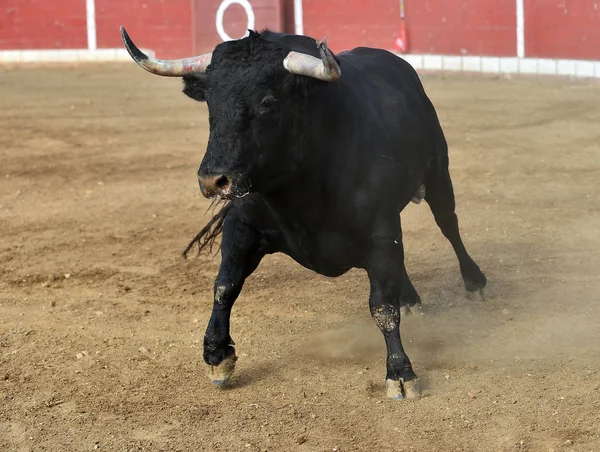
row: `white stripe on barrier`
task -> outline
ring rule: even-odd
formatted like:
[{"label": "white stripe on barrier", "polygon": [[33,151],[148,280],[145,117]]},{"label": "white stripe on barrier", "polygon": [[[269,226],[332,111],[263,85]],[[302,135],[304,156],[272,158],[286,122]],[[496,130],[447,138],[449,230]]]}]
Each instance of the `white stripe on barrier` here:
[{"label": "white stripe on barrier", "polygon": [[600,61],[586,60],[557,59],[478,56],[433,55],[424,54],[396,54],[409,62],[417,71],[469,72],[475,72],[509,74],[557,75],[587,78],[600,78]]},{"label": "white stripe on barrier", "polygon": [[[94,50],[82,49],[59,49],[37,50],[18,50],[0,51],[0,63],[41,63],[52,62],[61,63],[65,62],[98,61],[130,61],[131,57],[124,48],[115,48],[113,49],[98,49]],[[150,56],[156,55],[153,50],[142,49],[142,51]]]},{"label": "white stripe on barrier", "polygon": [[97,46],[96,22],[95,15],[95,0],[86,0],[86,18],[87,34],[88,50],[96,50]]},{"label": "white stripe on barrier", "polygon": [[[396,54],[409,62],[418,71],[471,72],[510,74],[555,75],[588,78],[600,78],[600,61],[561,59],[478,56],[436,55],[424,54]],[[98,61],[129,61],[131,57],[123,47],[113,49],[98,49],[94,50],[82,49],[17,50],[10,50],[0,51],[0,63],[28,63]],[[155,56],[154,51],[146,49],[141,50],[150,56]]]},{"label": "white stripe on barrier", "polygon": [[294,0],[294,12],[295,30],[295,34],[300,35],[304,35],[303,16],[303,5],[302,0]]},{"label": "white stripe on barrier", "polygon": [[524,0],[516,0],[516,29],[517,57],[521,58],[525,58],[525,39],[524,4]]}]

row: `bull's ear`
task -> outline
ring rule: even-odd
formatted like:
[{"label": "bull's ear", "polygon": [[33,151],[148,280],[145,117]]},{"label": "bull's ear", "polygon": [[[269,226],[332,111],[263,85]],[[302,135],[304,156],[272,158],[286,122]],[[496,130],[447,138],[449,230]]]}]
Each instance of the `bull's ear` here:
[{"label": "bull's ear", "polygon": [[183,93],[191,98],[196,100],[202,102],[206,101],[205,92],[204,74],[187,74],[183,76],[184,85]]}]

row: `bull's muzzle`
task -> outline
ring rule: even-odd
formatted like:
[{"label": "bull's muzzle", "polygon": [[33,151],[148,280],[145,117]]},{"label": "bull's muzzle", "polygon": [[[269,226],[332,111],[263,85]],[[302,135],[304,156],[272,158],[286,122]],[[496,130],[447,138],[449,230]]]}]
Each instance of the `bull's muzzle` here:
[{"label": "bull's muzzle", "polygon": [[212,198],[216,196],[220,196],[226,198],[230,197],[232,193],[232,181],[228,176],[224,175],[199,176],[198,177],[201,193],[207,198]]}]

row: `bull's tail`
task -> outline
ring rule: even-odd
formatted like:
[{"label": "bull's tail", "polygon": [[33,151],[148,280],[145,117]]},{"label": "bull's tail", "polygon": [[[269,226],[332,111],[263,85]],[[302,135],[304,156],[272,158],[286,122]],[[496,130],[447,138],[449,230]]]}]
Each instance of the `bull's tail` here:
[{"label": "bull's tail", "polygon": [[197,244],[199,254],[207,249],[211,252],[217,238],[222,232],[225,218],[231,206],[230,202],[226,202],[199,233],[195,236],[182,253],[184,258],[187,258],[188,252]]}]

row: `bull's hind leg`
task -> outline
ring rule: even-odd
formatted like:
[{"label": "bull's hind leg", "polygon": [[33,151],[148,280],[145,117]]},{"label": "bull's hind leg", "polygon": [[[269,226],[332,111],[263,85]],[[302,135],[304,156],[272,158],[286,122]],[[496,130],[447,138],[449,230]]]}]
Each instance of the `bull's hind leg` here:
[{"label": "bull's hind leg", "polygon": [[463,278],[466,291],[473,292],[484,288],[487,281],[485,276],[478,266],[467,252],[460,236],[457,216],[455,212],[455,199],[451,180],[448,169],[448,159],[447,158],[432,167],[426,181],[426,193],[425,198],[428,203],[435,218],[437,224],[444,235],[450,242],[458,258],[461,274]]},{"label": "bull's hind leg", "polygon": [[406,269],[404,265],[402,267],[402,284],[400,302],[400,306],[401,312],[405,315],[411,313],[410,308],[421,303],[421,299],[409,278]]},{"label": "bull's hind leg", "polygon": [[[402,315],[411,314],[410,308],[416,305],[421,303],[421,299],[411,281],[409,277],[404,263],[402,263],[401,270],[401,288],[400,307]],[[402,244],[401,237],[395,240],[400,244]]]},{"label": "bull's hind leg", "polygon": [[243,223],[238,217],[236,209],[232,207],[228,213],[223,226],[221,254],[222,260],[214,288],[214,301],[212,313],[204,338],[204,360],[209,365],[208,376],[214,384],[221,385],[226,383],[234,372],[236,357],[234,343],[230,336],[230,316],[233,305],[240,293],[245,280],[256,268],[265,254],[260,247],[260,234],[253,228]]}]

